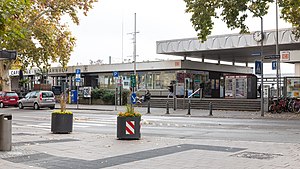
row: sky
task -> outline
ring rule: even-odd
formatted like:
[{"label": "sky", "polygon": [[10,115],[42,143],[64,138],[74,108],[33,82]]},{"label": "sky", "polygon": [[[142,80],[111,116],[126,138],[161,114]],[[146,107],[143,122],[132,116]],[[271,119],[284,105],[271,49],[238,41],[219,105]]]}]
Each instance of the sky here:
[{"label": "sky", "polygon": [[[90,60],[103,60],[103,63],[109,63],[110,55],[112,63],[122,63],[122,57],[124,62],[132,61],[133,51],[133,41],[134,23],[134,13],[136,13],[136,25],[137,35],[136,46],[137,62],[146,61],[150,61],[162,59],[180,59],[180,57],[169,56],[156,54],[156,41],[196,37],[197,35],[190,21],[191,14],[185,13],[185,2],[182,0],[119,0],[100,0],[95,4],[93,9],[88,12],[88,16],[80,15],[80,25],[78,26],[68,22],[70,29],[77,40],[74,51],[71,55],[69,65],[88,64]],[[238,33],[239,30],[228,30],[226,24],[219,20],[215,20],[215,25],[211,35],[218,35],[234,33]],[[268,16],[264,16],[264,29],[275,29],[275,5],[270,7]],[[260,19],[249,17],[246,23],[249,27],[250,31],[255,31],[260,30]],[[286,66],[282,64],[282,73],[293,73],[294,70],[292,65]],[[283,20],[279,20],[279,28],[290,28],[290,24],[285,23]],[[276,73],[271,70],[271,66],[264,66],[264,72]]]}]

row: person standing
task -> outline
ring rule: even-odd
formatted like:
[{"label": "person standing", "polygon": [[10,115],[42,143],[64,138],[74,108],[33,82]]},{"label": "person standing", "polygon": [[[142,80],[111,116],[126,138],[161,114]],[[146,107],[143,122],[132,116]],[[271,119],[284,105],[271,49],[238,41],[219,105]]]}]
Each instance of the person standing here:
[{"label": "person standing", "polygon": [[259,97],[261,97],[261,86],[260,84],[257,90],[259,94]]},{"label": "person standing", "polygon": [[147,90],[144,96],[144,102],[150,100],[151,96],[151,94],[149,90]]}]

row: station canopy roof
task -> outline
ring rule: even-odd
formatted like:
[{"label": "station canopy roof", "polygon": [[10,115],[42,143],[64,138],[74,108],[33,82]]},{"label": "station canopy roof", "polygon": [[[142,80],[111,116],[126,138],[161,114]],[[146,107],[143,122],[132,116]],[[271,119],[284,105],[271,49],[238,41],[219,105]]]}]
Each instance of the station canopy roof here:
[{"label": "station canopy roof", "polygon": [[[231,61],[244,63],[246,62],[250,63],[261,59],[260,53],[261,51],[261,42],[258,42],[253,39],[253,31],[249,34],[232,34],[213,36],[209,36],[207,40],[203,43],[196,38],[179,39],[158,41],[156,43],[156,49],[158,54],[163,54],[179,56],[183,56],[202,59],[200,58],[232,62]],[[300,39],[296,39],[292,33],[292,29],[290,28],[288,29],[282,29],[278,30],[278,37],[279,51],[294,50],[300,50]],[[276,54],[276,30],[264,30],[263,51],[263,56],[268,56]],[[272,60],[264,60],[264,62],[269,62]]]}]

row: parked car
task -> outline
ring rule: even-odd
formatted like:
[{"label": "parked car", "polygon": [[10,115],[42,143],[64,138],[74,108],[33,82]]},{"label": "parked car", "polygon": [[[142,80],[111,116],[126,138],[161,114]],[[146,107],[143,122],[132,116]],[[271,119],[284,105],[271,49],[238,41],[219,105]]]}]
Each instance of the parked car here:
[{"label": "parked car", "polygon": [[24,98],[20,99],[18,102],[19,109],[23,109],[25,107],[32,107],[36,110],[47,107],[51,109],[54,109],[55,107],[55,97],[53,92],[51,91],[33,91],[28,93],[27,93]]},{"label": "parked car", "polygon": [[1,91],[0,94],[0,108],[2,108],[6,106],[16,106],[16,107],[18,106],[18,102],[19,98],[17,94],[17,93],[12,91],[12,92]]}]

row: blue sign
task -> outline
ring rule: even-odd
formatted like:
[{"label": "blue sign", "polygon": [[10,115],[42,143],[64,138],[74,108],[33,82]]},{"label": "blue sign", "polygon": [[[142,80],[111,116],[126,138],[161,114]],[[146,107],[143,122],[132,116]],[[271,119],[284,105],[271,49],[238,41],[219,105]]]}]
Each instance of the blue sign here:
[{"label": "blue sign", "polygon": [[260,61],[255,61],[255,74],[257,74],[261,75],[262,73],[262,62]]},{"label": "blue sign", "polygon": [[272,70],[276,70],[277,68],[277,61],[272,61]]},{"label": "blue sign", "polygon": [[75,73],[76,71],[76,74],[80,74],[81,72],[81,70],[80,69],[76,69]]},{"label": "blue sign", "polygon": [[80,82],[80,77],[81,77],[80,73],[81,73],[80,69],[76,69],[75,74],[76,72],[75,78],[75,82]]},{"label": "blue sign", "polygon": [[132,104],[136,104],[137,100],[136,97],[136,93],[132,93],[131,96],[131,102]]},{"label": "blue sign", "polygon": [[118,71],[114,71],[113,73],[113,77],[118,77],[119,76],[119,72]]}]

